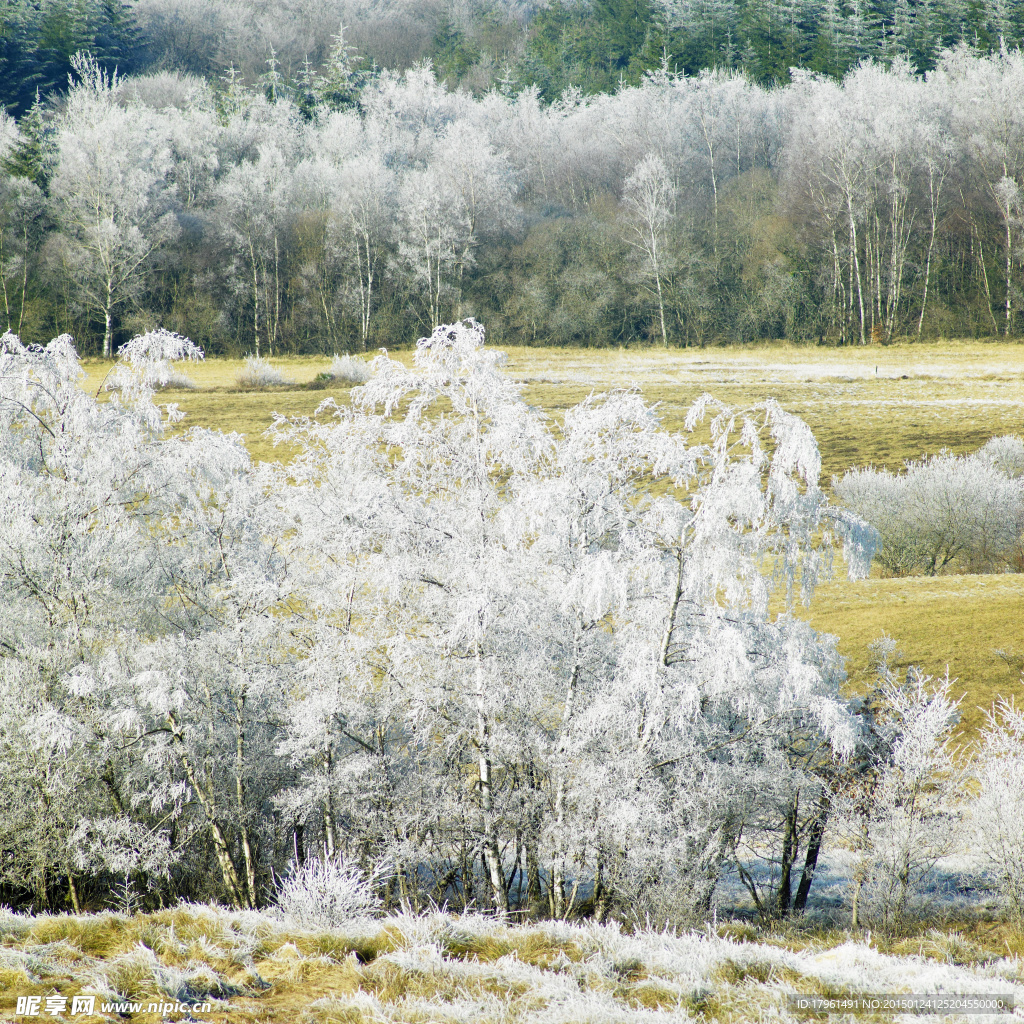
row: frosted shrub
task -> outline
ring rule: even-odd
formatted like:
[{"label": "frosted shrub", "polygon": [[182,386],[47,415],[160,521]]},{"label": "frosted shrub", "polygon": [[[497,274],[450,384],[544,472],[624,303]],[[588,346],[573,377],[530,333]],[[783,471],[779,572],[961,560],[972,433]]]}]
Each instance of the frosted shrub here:
[{"label": "frosted shrub", "polygon": [[361,384],[369,380],[372,374],[369,364],[364,361],[346,354],[342,356],[335,356],[327,372],[333,380]]},{"label": "frosted shrub", "polygon": [[988,867],[994,872],[1018,920],[1024,917],[1024,713],[1011,702],[1005,700],[998,703],[989,717],[988,726],[984,732],[976,762],[975,776],[979,785],[979,794],[971,806],[971,823],[975,838],[974,848],[982,852]]},{"label": "frosted shrub", "polygon": [[195,388],[195,383],[172,363],[185,361],[197,362],[205,358],[202,350],[189,339],[174,332],[159,328],[133,338],[119,349],[117,362],[103,383],[104,390],[121,392],[130,397],[141,389],[156,390],[163,388]]},{"label": "frosted shrub", "polygon": [[884,569],[896,577],[920,571],[932,576],[944,569],[972,572],[998,571],[1020,566],[1020,541],[1024,526],[1024,484],[1010,474],[1017,456],[1013,438],[998,438],[976,455],[960,457],[947,452],[918,462],[909,462],[901,475],[869,468],[852,470],[833,480],[833,490],[839,499],[878,530],[882,543],[875,556]]},{"label": "frosted shrub", "polygon": [[247,356],[244,368],[240,370],[236,377],[236,384],[242,388],[258,388],[291,383],[277,368],[271,365],[268,360],[259,357]]},{"label": "frosted shrub", "polygon": [[338,927],[353,918],[376,909],[380,902],[373,889],[384,873],[380,867],[369,876],[357,866],[348,863],[341,855],[323,860],[314,858],[301,865],[293,864],[288,874],[279,882],[277,905],[285,917],[302,927],[327,929]]},{"label": "frosted shrub", "polygon": [[1016,435],[1006,435],[990,439],[979,451],[978,455],[989,460],[994,466],[1010,478],[1019,479],[1024,477],[1024,439]]},{"label": "frosted shrub", "polygon": [[185,373],[171,366],[167,371],[166,376],[166,382],[161,386],[166,388],[192,390],[197,387],[195,381]]}]

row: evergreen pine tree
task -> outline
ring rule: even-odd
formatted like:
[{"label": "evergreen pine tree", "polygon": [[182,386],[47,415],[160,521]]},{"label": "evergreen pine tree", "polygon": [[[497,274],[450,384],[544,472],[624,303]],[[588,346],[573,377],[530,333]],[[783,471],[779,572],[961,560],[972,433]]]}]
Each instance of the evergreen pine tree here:
[{"label": "evergreen pine tree", "polygon": [[1011,32],[1010,11],[1012,4],[1007,0],[987,0],[987,22],[986,26],[989,38],[989,48],[994,51],[998,51],[1002,48],[1008,48],[1011,42]]},{"label": "evergreen pine tree", "polygon": [[116,69],[122,74],[132,73],[143,64],[144,48],[133,6],[123,0],[91,0],[87,14],[88,33],[90,37],[89,48],[99,63],[109,71]]},{"label": "evergreen pine tree", "polygon": [[228,116],[241,110],[248,100],[248,96],[244,81],[244,75],[231,64],[220,78],[221,86],[217,94],[218,104],[222,114]]},{"label": "evergreen pine tree", "polygon": [[825,0],[824,4],[816,23],[816,36],[808,63],[809,68],[819,73],[835,75],[842,64],[843,18],[839,0]]},{"label": "evergreen pine tree", "polygon": [[894,17],[889,44],[889,52],[890,58],[910,56],[913,48],[914,25],[912,12],[908,0],[896,0],[894,8]]},{"label": "evergreen pine tree", "polygon": [[307,55],[302,64],[302,69],[299,73],[298,85],[295,92],[295,101],[303,117],[307,120],[312,120],[318,104],[316,94],[316,72]]},{"label": "evergreen pine tree", "polygon": [[3,170],[13,177],[26,178],[45,191],[53,166],[55,152],[50,140],[51,133],[44,116],[44,106],[37,91],[35,101],[19,122],[19,139],[2,164]]},{"label": "evergreen pine tree", "polygon": [[333,110],[345,110],[358,104],[359,93],[364,83],[364,76],[357,68],[362,58],[354,56],[354,48],[345,42],[345,26],[341,23],[338,33],[333,37],[331,50],[320,75],[313,84],[312,92],[317,102],[326,106]]},{"label": "evergreen pine tree", "polygon": [[873,35],[865,10],[863,0],[852,0],[849,15],[844,19],[840,51],[841,57],[841,66],[836,70],[841,74],[861,61],[876,56],[876,48],[874,44],[878,37]]},{"label": "evergreen pine tree", "polygon": [[932,70],[935,66],[936,57],[942,47],[941,32],[941,21],[936,12],[935,0],[918,0],[914,14],[913,37],[911,56],[913,66],[920,72]]},{"label": "evergreen pine tree", "polygon": [[281,96],[284,85],[284,80],[279,70],[280,62],[277,58],[275,48],[271,44],[270,49],[270,56],[265,60],[268,70],[260,78],[260,84],[268,100],[272,103],[276,103]]},{"label": "evergreen pine tree", "polygon": [[0,7],[0,105],[16,117],[30,106],[34,92],[41,83],[40,57],[35,27],[39,12],[23,0],[9,0]]}]

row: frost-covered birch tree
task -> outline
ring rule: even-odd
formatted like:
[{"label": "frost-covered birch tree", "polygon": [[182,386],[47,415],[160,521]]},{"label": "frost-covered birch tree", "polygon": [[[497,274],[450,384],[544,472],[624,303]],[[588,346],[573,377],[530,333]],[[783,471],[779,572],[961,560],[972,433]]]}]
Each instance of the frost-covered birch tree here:
[{"label": "frost-covered birch tree", "polygon": [[[124,366],[118,392],[102,404],[80,387],[80,366],[70,338],[62,336],[43,348],[28,348],[8,333],[0,343],[0,478],[5,499],[0,514],[0,683],[4,690],[5,712],[0,736],[5,787],[12,799],[3,817],[4,870],[10,883],[33,886],[39,906],[46,906],[48,889],[62,874],[77,905],[70,840],[80,815],[122,814],[127,806],[124,750],[118,741],[119,725],[94,691],[93,672],[99,661],[115,659],[133,644],[135,636],[159,629],[164,570],[155,552],[152,525],[164,514],[173,493],[180,449],[161,440],[165,416],[153,403],[152,380]],[[195,352],[180,338],[160,352],[179,359]]]},{"label": "frost-covered birch tree", "polygon": [[242,261],[248,291],[251,297],[253,347],[256,357],[260,355],[261,339],[266,340],[269,356],[273,354],[281,317],[281,235],[287,208],[286,191],[288,170],[284,154],[277,145],[268,143],[261,146],[257,160],[238,164],[218,183],[222,232]]},{"label": "frost-covered birch tree", "polygon": [[60,261],[63,273],[85,307],[104,319],[103,358],[111,358],[115,313],[125,302],[140,294],[143,277],[158,246],[176,231],[176,223],[169,214],[163,185],[171,165],[169,145],[152,111],[128,110],[117,102],[119,80],[103,71],[95,61],[82,57],[74,65],[79,80],[70,90],[67,109],[60,121],[59,164],[50,187],[61,229]]},{"label": "frost-covered birch tree", "polygon": [[659,321],[662,344],[667,347],[668,341],[665,319],[665,302],[663,292],[663,280],[670,265],[668,249],[667,228],[674,214],[673,205],[675,190],[663,161],[654,155],[647,155],[626,180],[624,190],[624,203],[627,213],[628,239],[640,257],[643,276],[649,285],[652,278],[658,307]]},{"label": "frost-covered birch tree", "polygon": [[[309,797],[293,789],[290,813],[325,825],[325,846],[339,845],[337,807],[344,803],[375,821],[371,834],[354,831],[347,845],[384,844],[394,856],[429,858],[439,890],[502,908],[523,900],[559,918],[578,912],[585,897],[599,917],[668,893],[684,916],[705,910],[728,849],[730,811],[739,799],[758,799],[760,771],[791,771],[787,751],[794,729],[816,734],[837,755],[851,748],[855,725],[838,693],[841,671],[831,643],[792,617],[768,618],[768,600],[777,582],[790,601],[809,595],[824,563],[815,532],[857,523],[830,517],[817,486],[817,454],[807,428],[772,404],[740,415],[716,407],[710,445],[662,432],[652,409],[634,391],[590,398],[557,429],[524,404],[482,345],[482,329],[468,322],[439,328],[420,343],[412,370],[385,358],[334,427],[302,422],[284,433],[292,442],[307,439],[296,503],[298,556],[309,564],[330,623],[312,642],[318,654],[302,686],[307,713],[295,711],[284,748],[307,773]],[[435,806],[397,806],[414,792],[424,796],[429,774]],[[645,488],[652,478],[664,481],[670,494],[653,501]],[[775,582],[759,568],[769,553],[776,563]],[[415,788],[397,769],[417,765]],[[693,428],[709,405],[694,410]]]},{"label": "frost-covered birch tree", "polygon": [[1000,880],[1004,895],[1018,921],[1024,914],[1024,715],[1011,699],[998,702],[989,714],[987,725],[982,735],[973,772],[979,791],[976,800],[972,801],[968,823],[980,855]]}]

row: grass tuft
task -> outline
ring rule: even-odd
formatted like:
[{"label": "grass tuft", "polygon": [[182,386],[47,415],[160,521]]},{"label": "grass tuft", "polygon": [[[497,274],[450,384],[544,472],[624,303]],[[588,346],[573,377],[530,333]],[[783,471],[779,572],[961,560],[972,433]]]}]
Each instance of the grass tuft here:
[{"label": "grass tuft", "polygon": [[89,956],[110,956],[130,949],[136,941],[136,928],[128,918],[107,913],[94,916],[62,917],[41,917],[28,934],[32,942],[40,945],[65,941],[73,945]]},{"label": "grass tuft", "polygon": [[778,965],[769,961],[724,959],[718,965],[716,971],[717,976],[731,986],[737,986],[751,981],[763,985],[775,981],[778,973]]},{"label": "grass tuft", "polygon": [[687,1003],[688,999],[677,992],[657,982],[651,981],[645,981],[635,985],[617,987],[613,993],[614,997],[635,1009],[658,1010],[673,1010]]}]

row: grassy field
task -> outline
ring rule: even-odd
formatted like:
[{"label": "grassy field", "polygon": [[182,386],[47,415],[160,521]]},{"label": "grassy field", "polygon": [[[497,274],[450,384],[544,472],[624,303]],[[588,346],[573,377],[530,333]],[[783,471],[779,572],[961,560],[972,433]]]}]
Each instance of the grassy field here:
[{"label": "grassy field", "polygon": [[[636,383],[650,400],[660,403],[665,426],[677,429],[690,402],[704,391],[739,407],[771,396],[807,421],[816,434],[822,452],[824,479],[853,465],[900,466],[903,460],[949,448],[959,453],[975,449],[995,434],[1024,432],[1024,345],[948,343],[944,344],[833,349],[783,344],[690,350],[508,349],[507,372],[524,383],[525,399],[556,414],[594,391]],[[304,389],[330,360],[305,356],[272,361],[297,385],[243,393],[234,385],[242,360],[218,360],[182,367],[198,386],[196,390],[167,392],[196,423],[243,433],[255,458],[279,457],[261,436],[275,411],[290,415],[311,413],[325,396],[347,394],[348,386],[314,391]],[[91,360],[85,387],[96,388],[110,365]],[[401,351],[394,358],[411,360],[411,351]]]},{"label": "grassy field", "polygon": [[[210,907],[184,906],[151,914],[24,917],[0,910],[0,1020],[14,1020],[15,995],[65,998],[93,995],[97,1012],[69,1017],[83,1024],[129,1017],[135,1022],[206,1021],[221,1024],[385,1024],[657,1024],[692,1020],[728,1023],[808,1020],[787,1008],[787,994],[839,996],[862,993],[992,993],[1024,999],[1020,933],[1002,926],[943,933],[929,929],[896,942],[820,929],[763,936],[742,925],[731,924],[699,933],[623,932],[614,926],[549,923],[513,927],[492,918],[438,914],[353,921],[329,933],[302,931],[264,914],[227,912]],[[210,1005],[194,1015],[148,1009],[185,1001]],[[137,1003],[140,1009],[114,1011],[109,1003]],[[892,1020],[892,1016],[871,1014],[856,1020]]]},{"label": "grassy field", "polygon": [[[974,450],[994,435],[1024,432],[1024,345],[944,342],[940,344],[835,349],[782,344],[685,350],[580,350],[521,348],[508,350],[507,372],[523,384],[525,399],[557,415],[592,392],[635,383],[649,399],[659,403],[665,425],[678,430],[691,401],[704,391],[738,407],[771,397],[806,420],[817,437],[823,460],[823,481],[853,466],[871,464],[898,469],[904,461],[948,448],[958,453]],[[931,674],[957,676],[965,729],[969,734],[983,719],[982,711],[997,695],[1024,697],[1019,668],[1013,669],[996,651],[1024,656],[1024,575],[834,581],[822,587],[807,614],[816,628],[838,635],[854,684],[862,680],[868,664],[867,644],[885,633],[899,641],[903,664],[918,664]],[[241,391],[235,382],[242,360],[219,360],[181,367],[198,386],[164,393],[187,413],[185,423],[242,433],[255,459],[284,459],[289,452],[275,449],[263,435],[274,413],[309,416],[326,397],[347,401],[348,384],[313,390],[308,387],[330,360],[310,357],[272,361],[293,384],[259,391]],[[110,365],[90,361],[85,386],[96,389]],[[394,355],[406,362],[413,355],[407,350]]]}]

